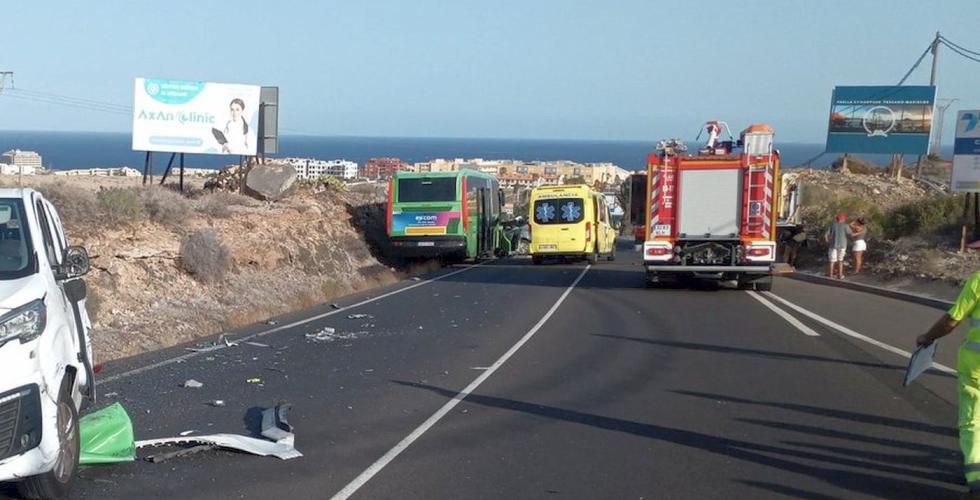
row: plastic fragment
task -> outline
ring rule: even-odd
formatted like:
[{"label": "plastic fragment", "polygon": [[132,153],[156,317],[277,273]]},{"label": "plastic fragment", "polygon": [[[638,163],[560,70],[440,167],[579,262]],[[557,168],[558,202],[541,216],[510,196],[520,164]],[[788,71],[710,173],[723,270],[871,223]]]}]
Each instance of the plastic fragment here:
[{"label": "plastic fragment", "polygon": [[134,436],[131,420],[122,405],[117,402],[100,410],[81,417],[79,421],[80,452],[79,457],[79,465],[85,465],[115,463],[133,461],[135,454]]},{"label": "plastic fragment", "polygon": [[188,380],[184,382],[183,387],[188,388],[198,388],[203,387],[203,383],[193,379],[188,379]]}]

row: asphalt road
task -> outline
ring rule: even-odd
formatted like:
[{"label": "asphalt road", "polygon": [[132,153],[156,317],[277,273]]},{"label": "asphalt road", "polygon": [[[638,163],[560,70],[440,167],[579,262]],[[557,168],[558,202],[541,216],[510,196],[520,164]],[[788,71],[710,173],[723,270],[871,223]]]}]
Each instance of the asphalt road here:
[{"label": "asphalt road", "polygon": [[[907,359],[893,350],[906,350],[942,311],[868,294],[779,278],[771,295],[724,289],[645,289],[637,255],[624,245],[616,263],[532,265],[528,259],[509,259],[448,269],[338,302],[339,310],[328,305],[232,333],[270,346],[242,345],[188,357],[184,346],[112,364],[103,372],[102,403],[121,401],[132,416],[138,439],[173,436],[185,430],[255,434],[259,410],[282,400],[292,403],[297,447],[305,457],[287,461],[216,450],[157,464],[144,461],[85,469],[77,482],[76,498],[520,498],[957,498],[963,490],[955,431],[955,378],[933,369],[910,388],[900,387]],[[332,342],[312,342],[304,336],[329,325],[341,336]],[[943,341],[937,361],[955,367],[955,341]],[[181,387],[191,377],[205,384],[200,390]],[[207,405],[213,399],[225,400],[224,408]],[[259,376],[262,385],[245,382]]]}]

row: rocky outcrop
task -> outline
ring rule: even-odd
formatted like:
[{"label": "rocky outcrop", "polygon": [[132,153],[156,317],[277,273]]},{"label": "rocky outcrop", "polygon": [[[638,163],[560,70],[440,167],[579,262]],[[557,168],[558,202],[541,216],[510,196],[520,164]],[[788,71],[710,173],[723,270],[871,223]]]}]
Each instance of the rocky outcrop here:
[{"label": "rocky outcrop", "polygon": [[250,167],[245,178],[245,194],[264,201],[274,201],[282,199],[293,192],[298,178],[295,168],[289,164],[259,164]]}]

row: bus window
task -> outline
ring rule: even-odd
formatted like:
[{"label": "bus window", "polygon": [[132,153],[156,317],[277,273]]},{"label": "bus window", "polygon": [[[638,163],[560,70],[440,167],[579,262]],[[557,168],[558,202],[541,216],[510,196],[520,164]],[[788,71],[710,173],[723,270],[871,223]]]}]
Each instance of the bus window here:
[{"label": "bus window", "polygon": [[447,202],[456,200],[456,177],[432,177],[430,178],[406,178],[398,180],[398,202]]}]

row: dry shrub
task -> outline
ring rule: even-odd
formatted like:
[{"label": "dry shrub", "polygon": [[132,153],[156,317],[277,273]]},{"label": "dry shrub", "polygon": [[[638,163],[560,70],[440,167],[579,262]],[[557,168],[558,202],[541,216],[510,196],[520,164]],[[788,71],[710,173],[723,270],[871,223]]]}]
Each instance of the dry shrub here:
[{"label": "dry shrub", "polygon": [[251,207],[258,205],[256,201],[246,196],[225,191],[216,191],[212,193],[201,197],[196,201],[196,207],[197,211],[205,215],[217,218],[229,218],[234,212],[232,207],[236,206]]},{"label": "dry shrub", "polygon": [[112,226],[132,224],[143,219],[145,215],[144,209],[137,190],[128,188],[100,188],[96,195],[100,211],[104,221]]},{"label": "dry shrub", "polygon": [[935,276],[942,275],[947,269],[948,264],[942,252],[936,249],[930,249],[925,251],[922,257],[921,270],[926,273]]},{"label": "dry shrub", "polygon": [[66,183],[60,181],[43,186],[37,188],[56,208],[66,228],[88,227],[97,224],[100,218],[100,209],[99,202],[93,192]]},{"label": "dry shrub", "polygon": [[151,187],[142,191],[141,199],[145,211],[151,220],[162,224],[181,225],[191,214],[192,208],[190,200],[174,190],[160,187]]},{"label": "dry shrub", "polygon": [[182,267],[197,279],[205,283],[214,283],[222,281],[230,268],[231,261],[229,249],[224,245],[216,231],[210,228],[202,228],[188,235],[182,242],[180,248],[180,256]]}]

